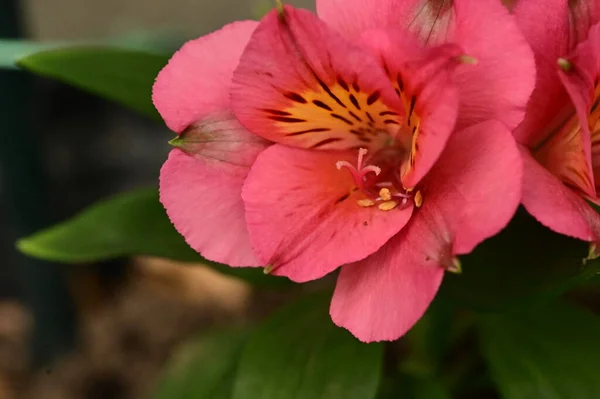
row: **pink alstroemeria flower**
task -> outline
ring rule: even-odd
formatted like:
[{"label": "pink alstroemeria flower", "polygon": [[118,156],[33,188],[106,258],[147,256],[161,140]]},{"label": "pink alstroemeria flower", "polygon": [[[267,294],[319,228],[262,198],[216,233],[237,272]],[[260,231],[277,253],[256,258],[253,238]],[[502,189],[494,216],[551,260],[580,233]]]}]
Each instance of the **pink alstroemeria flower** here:
[{"label": "pink alstroemeria flower", "polygon": [[154,102],[169,127],[180,134],[160,176],[161,199],[171,220],[190,245],[208,259],[236,266],[265,266],[270,273],[303,282],[320,278],[342,266],[330,309],[333,321],[364,341],[396,340],[422,316],[438,289],[445,271],[459,268],[457,255],[468,253],[483,240],[495,234],[507,224],[519,203],[522,170],[519,152],[510,132],[522,119],[525,105],[534,85],[534,58],[511,15],[495,0],[456,0],[452,6],[434,9],[426,1],[358,0],[320,0],[317,5],[322,20],[310,12],[287,6],[270,12],[260,23],[238,22],[185,45],[158,76],[154,89]]},{"label": "pink alstroemeria flower", "polygon": [[600,75],[600,3],[596,0],[569,1],[565,0],[519,0],[515,6],[514,13],[526,37],[534,50],[538,72],[536,86],[528,105],[526,119],[513,133],[520,144],[524,163],[523,196],[522,203],[531,214],[543,224],[556,232],[591,242],[590,257],[597,256],[595,248],[600,239],[600,216],[585,200],[599,204],[598,193],[600,178],[600,89],[599,81]]}]

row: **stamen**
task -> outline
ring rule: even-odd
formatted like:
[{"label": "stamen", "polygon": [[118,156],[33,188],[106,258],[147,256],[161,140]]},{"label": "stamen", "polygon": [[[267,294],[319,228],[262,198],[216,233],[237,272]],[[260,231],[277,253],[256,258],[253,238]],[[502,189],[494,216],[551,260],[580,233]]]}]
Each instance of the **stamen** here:
[{"label": "stamen", "polygon": [[357,203],[360,207],[370,207],[375,205],[375,202],[369,199],[360,199],[362,200],[358,200]]},{"label": "stamen", "polygon": [[389,201],[393,198],[392,197],[390,190],[387,188],[383,188],[379,191],[379,195],[383,201]]},{"label": "stamen", "polygon": [[399,204],[395,201],[387,201],[380,204],[379,203],[378,209],[382,210],[383,211],[388,211],[394,209]]},{"label": "stamen", "polygon": [[414,197],[414,202],[416,207],[418,208],[422,206],[423,202],[423,197],[420,191],[417,191]]}]

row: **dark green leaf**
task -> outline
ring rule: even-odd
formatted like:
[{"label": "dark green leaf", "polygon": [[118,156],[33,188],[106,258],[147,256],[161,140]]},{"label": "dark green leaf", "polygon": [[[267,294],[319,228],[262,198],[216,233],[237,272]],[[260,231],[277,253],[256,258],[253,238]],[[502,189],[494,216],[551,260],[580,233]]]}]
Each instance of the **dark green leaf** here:
[{"label": "dark green leaf", "polygon": [[379,383],[383,348],[381,344],[363,344],[346,331],[335,326],[330,319],[328,312],[329,296],[325,297],[318,296],[306,298],[283,309],[266,322],[247,343],[243,353],[234,388],[233,399],[354,399],[367,399],[375,397]]},{"label": "dark green leaf", "polygon": [[500,316],[490,316],[482,318],[480,332],[482,347],[490,367],[492,376],[505,399],[527,399],[534,398],[557,399],[593,399],[600,398],[600,379],[598,375],[600,368],[600,318],[586,311],[561,303],[533,311]]},{"label": "dark green leaf", "polygon": [[151,101],[151,91],[154,80],[159,71],[168,61],[168,56],[147,52],[106,47],[82,46],[53,49],[29,55],[19,60],[18,65],[23,68],[40,75],[56,79],[83,89],[100,96],[117,102],[136,111],[155,119],[159,120],[160,118]]},{"label": "dark green leaf", "polygon": [[418,377],[406,375],[397,375],[392,377],[388,376],[384,377],[376,399],[450,399],[451,395],[443,385],[440,380],[432,377]]},{"label": "dark green leaf", "polygon": [[183,346],[168,364],[153,397],[155,399],[231,399],[232,386],[239,357],[246,334],[240,331],[216,331],[193,342]]},{"label": "dark green leaf", "polygon": [[539,304],[556,297],[600,274],[600,259],[582,263],[588,252],[587,243],[556,234],[540,224],[521,210],[505,230],[477,247],[474,252],[461,258],[463,265],[463,273],[459,275],[448,275],[444,282],[441,295],[448,296],[472,308],[483,310],[519,307]]},{"label": "dark green leaf", "polygon": [[264,275],[263,270],[252,268],[233,268],[206,261],[187,245],[184,240],[174,229],[158,199],[158,194],[155,188],[139,190],[116,196],[98,203],[85,210],[71,219],[20,240],[17,244],[19,249],[25,254],[42,259],[66,263],[89,263],[123,256],[140,255],[154,256],[187,262],[200,262],[210,265],[220,271],[256,284],[275,285],[290,283],[287,279]]}]

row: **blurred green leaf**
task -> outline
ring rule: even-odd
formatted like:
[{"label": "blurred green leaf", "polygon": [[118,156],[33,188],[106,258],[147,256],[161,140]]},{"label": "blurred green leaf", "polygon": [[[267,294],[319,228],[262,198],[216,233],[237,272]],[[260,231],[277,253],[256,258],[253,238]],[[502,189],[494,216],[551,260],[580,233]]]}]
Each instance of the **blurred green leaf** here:
[{"label": "blurred green leaf", "polygon": [[183,346],[168,363],[153,398],[158,399],[227,399],[231,398],[234,377],[243,343],[247,334],[241,331],[215,331],[192,342]]},{"label": "blurred green leaf", "polygon": [[492,377],[495,381],[504,399],[528,399],[535,398],[558,399],[595,399],[600,398],[600,346],[598,338],[600,334],[600,318],[584,310],[563,303],[559,303],[534,311],[485,317],[481,319],[480,338],[484,354],[489,364]]},{"label": "blurred green leaf", "polygon": [[234,387],[233,399],[320,399],[365,399],[374,398],[377,392],[382,364],[383,346],[379,344],[363,344],[346,331],[335,326],[329,317],[328,310],[330,295],[325,296],[310,296],[284,308],[271,318],[249,339],[243,352]]},{"label": "blurred green leaf", "polygon": [[108,46],[112,48],[126,49],[150,52],[160,54],[172,54],[181,43],[181,39],[176,37],[172,33],[165,31],[133,31],[126,34],[107,38],[103,40],[93,40],[72,42],[60,41],[38,41],[19,39],[0,39],[0,68],[9,69],[18,69],[17,63],[19,59],[45,51],[76,46]]},{"label": "blurred green leaf", "polygon": [[597,276],[600,272],[600,259],[589,261],[584,265],[583,260],[588,255],[588,244],[571,238],[554,233],[536,221],[521,209],[506,229],[496,236],[484,242],[469,255],[461,257],[463,273],[459,275],[448,275],[442,286],[441,295],[449,297],[469,307],[480,310],[494,310],[527,306],[537,306]]},{"label": "blurred green leaf", "polygon": [[41,51],[48,50],[65,46],[65,43],[55,42],[37,42],[24,40],[6,39],[0,39],[0,68],[4,68],[17,69],[17,61],[21,58]]},{"label": "blurred green leaf", "polygon": [[449,399],[452,397],[440,380],[433,377],[420,377],[404,375],[386,376],[385,375],[379,390],[375,399]]},{"label": "blurred green leaf", "polygon": [[77,87],[121,104],[153,119],[160,120],[160,116],[153,106],[151,98],[151,91],[155,77],[168,61],[170,56],[141,51],[106,47],[82,46],[78,47],[57,48],[28,55],[18,60],[17,65],[36,74],[52,78]]},{"label": "blurred green leaf", "polygon": [[42,259],[66,263],[89,263],[123,256],[142,255],[159,257],[186,262],[200,262],[211,266],[219,271],[245,280],[254,284],[265,285],[277,285],[290,283],[288,279],[265,275],[260,268],[233,268],[205,260],[187,245],[182,237],[173,227],[159,201],[157,189],[149,188],[118,195],[93,205],[71,219],[18,241],[17,246],[25,254]]}]

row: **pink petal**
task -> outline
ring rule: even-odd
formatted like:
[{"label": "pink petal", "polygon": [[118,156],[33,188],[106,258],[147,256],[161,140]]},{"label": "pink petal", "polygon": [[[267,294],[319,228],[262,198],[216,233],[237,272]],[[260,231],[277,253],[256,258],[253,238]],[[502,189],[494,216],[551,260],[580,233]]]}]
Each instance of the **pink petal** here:
[{"label": "pink petal", "polygon": [[534,87],[535,77],[535,67],[532,52],[519,29],[514,19],[498,0],[461,0],[447,1],[413,0],[402,1],[390,0],[319,0],[317,5],[319,13],[327,22],[350,37],[356,36],[366,29],[393,27],[407,29],[416,34],[427,44],[455,43],[463,49],[466,54],[478,60],[477,65],[463,65],[457,71],[456,81],[461,91],[461,109],[459,114],[458,129],[472,124],[492,119],[501,120],[510,130],[522,121],[526,104]]},{"label": "pink petal", "polygon": [[414,17],[413,10],[417,10],[424,5],[424,0],[405,0],[401,1],[395,0],[316,0],[317,13],[321,19],[350,39],[355,38],[367,30],[379,28],[392,27],[405,27],[410,21],[411,16]]},{"label": "pink petal", "polygon": [[312,13],[286,6],[284,11],[273,11],[263,19],[251,39],[234,74],[234,85],[232,89],[232,104],[237,117],[250,131],[272,141],[302,148],[337,149],[378,146],[388,135],[378,133],[397,127],[398,123],[394,119],[391,126],[386,123],[387,118],[379,117],[381,113],[401,110],[401,105],[387,77],[374,58],[361,49],[347,42],[339,35],[331,30]]},{"label": "pink petal", "polygon": [[415,39],[405,31],[395,29],[366,31],[361,37],[361,42],[373,51],[388,74],[404,104],[406,118],[405,127],[409,141],[405,146],[411,149],[411,155],[409,165],[403,172],[402,182],[405,187],[412,188],[425,176],[438,158],[455,126],[459,105],[458,88],[453,84],[452,75],[458,63],[457,58],[463,53],[457,46],[448,44],[425,49]]},{"label": "pink petal", "polygon": [[391,240],[379,251],[365,260],[342,267],[337,282],[330,309],[330,314],[334,323],[347,329],[361,341],[366,342],[395,340],[402,336],[420,319],[435,296],[443,278],[444,270],[431,260],[427,260],[425,253],[431,250],[438,251],[436,242],[432,240],[435,236],[419,212],[404,230]]},{"label": "pink petal", "polygon": [[515,20],[498,0],[454,0],[455,29],[453,40],[469,55],[477,59],[477,65],[463,65],[457,71],[456,82],[460,89],[461,100],[460,119],[457,128],[478,122],[495,119],[504,123],[509,129],[513,129],[523,120],[527,103],[534,88],[535,80],[535,63],[532,51],[519,29]]},{"label": "pink petal", "polygon": [[182,131],[191,124],[213,113],[230,109],[229,90],[234,69],[237,65],[242,52],[258,23],[254,21],[242,21],[230,24],[217,31],[210,34],[188,42],[172,57],[168,64],[159,74],[153,88],[153,101],[169,128],[178,133]]},{"label": "pink petal", "polygon": [[505,227],[515,213],[521,197],[521,183],[523,168],[518,149],[510,132],[500,123],[491,121],[476,125],[454,134],[449,141],[447,147],[434,168],[423,182],[423,209],[427,203],[436,210],[430,213],[436,215],[438,231],[453,240],[453,253],[458,254],[468,253],[483,240],[496,234]]},{"label": "pink petal", "polygon": [[[596,24],[590,30],[588,38],[577,46],[572,54],[568,57],[568,61],[571,65],[571,69],[559,71],[559,76],[574,104],[580,127],[580,133],[588,168],[592,170],[592,156],[596,159],[600,159],[600,126],[597,126],[600,115],[600,110],[597,109],[600,96],[600,85],[598,81],[600,77],[600,24]],[[593,165],[600,173],[600,164]],[[590,194],[593,198],[596,192],[592,189]],[[596,181],[600,181],[600,176],[594,176]]]},{"label": "pink petal", "polygon": [[366,342],[397,339],[416,323],[433,299],[441,282],[444,269],[455,266],[455,255],[470,252],[478,243],[500,231],[510,220],[519,203],[522,171],[519,152],[509,131],[499,122],[486,122],[459,132],[453,135],[439,161],[423,181],[423,205],[414,214],[407,226],[377,253],[362,261],[343,267],[339,276],[330,311],[333,321],[338,325],[348,329],[361,340]]},{"label": "pink petal", "polygon": [[600,236],[600,215],[591,208],[580,195],[567,187],[533,158],[527,149],[522,148],[521,153],[524,165],[523,188],[522,202],[528,212],[544,225],[556,232],[586,241],[597,241]]},{"label": "pink petal", "polygon": [[[536,147],[568,120],[573,113],[573,109],[567,94],[557,74],[557,59],[570,53],[569,26],[569,9],[568,2],[563,0],[531,0],[518,2],[514,10],[514,14],[523,33],[534,50],[537,70],[535,89],[528,104],[525,120],[513,131],[518,142],[529,147]],[[544,14],[544,19],[538,16]]]},{"label": "pink petal", "polygon": [[259,138],[246,131],[235,119],[207,120],[194,125],[180,136],[182,141],[178,143],[184,151],[177,149],[172,150],[161,170],[160,179],[160,199],[176,229],[183,235],[189,245],[209,260],[236,266],[259,266],[260,262],[256,258],[253,253],[244,217],[244,206],[241,196],[241,189],[250,168],[256,157],[265,147],[265,143]]},{"label": "pink petal", "polygon": [[284,275],[295,281],[302,282],[320,278],[343,264],[360,260],[375,252],[407,223],[412,213],[412,202],[403,209],[398,208],[383,212],[376,207],[359,207],[357,200],[366,198],[360,191],[353,191],[354,183],[348,171],[336,169],[336,161],[356,162],[356,155],[352,152],[319,152],[293,148],[281,145],[274,145],[261,153],[248,176],[242,192],[246,208],[246,220],[255,252],[261,261],[271,267],[275,275]]}]

